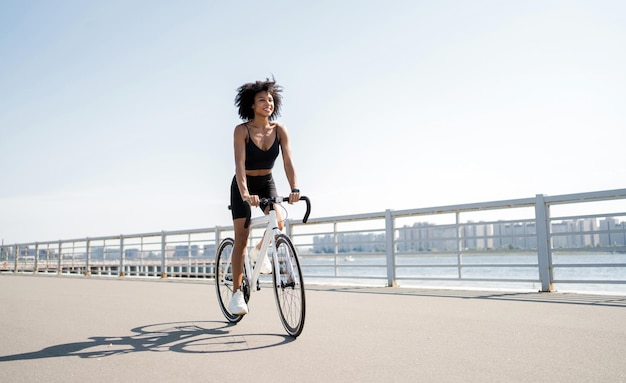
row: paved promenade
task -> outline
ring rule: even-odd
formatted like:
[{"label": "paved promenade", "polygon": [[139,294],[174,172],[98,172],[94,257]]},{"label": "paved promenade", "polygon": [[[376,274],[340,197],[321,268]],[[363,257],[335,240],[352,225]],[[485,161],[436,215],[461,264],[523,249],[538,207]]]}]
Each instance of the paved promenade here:
[{"label": "paved promenade", "polygon": [[615,382],[626,382],[626,297],[565,294],[444,291],[409,289],[308,287],[306,324],[302,335],[294,340],[287,336],[279,321],[271,288],[265,288],[252,296],[249,315],[236,325],[227,325],[218,307],[212,282],[45,276],[0,274],[0,382],[226,382],[236,380],[254,382]]}]

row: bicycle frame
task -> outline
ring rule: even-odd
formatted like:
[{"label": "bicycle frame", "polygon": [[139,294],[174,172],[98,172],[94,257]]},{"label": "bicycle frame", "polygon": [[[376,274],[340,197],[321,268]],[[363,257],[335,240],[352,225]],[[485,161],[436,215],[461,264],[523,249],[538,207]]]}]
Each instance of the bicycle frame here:
[{"label": "bicycle frame", "polygon": [[[250,291],[252,292],[257,290],[256,288],[252,288],[252,286],[257,286],[259,279],[261,266],[266,256],[270,256],[268,253],[269,245],[272,245],[271,261],[273,265],[276,260],[275,253],[276,249],[275,242],[275,237],[282,233],[278,228],[276,212],[273,208],[271,208],[268,215],[251,219],[249,223],[252,226],[263,224],[266,224],[266,229],[261,242],[261,248],[255,265],[253,268],[249,254],[246,254],[244,262],[244,267],[246,271],[243,276],[248,278],[248,286],[251,286]],[[273,278],[277,278],[277,276],[273,274]]]}]

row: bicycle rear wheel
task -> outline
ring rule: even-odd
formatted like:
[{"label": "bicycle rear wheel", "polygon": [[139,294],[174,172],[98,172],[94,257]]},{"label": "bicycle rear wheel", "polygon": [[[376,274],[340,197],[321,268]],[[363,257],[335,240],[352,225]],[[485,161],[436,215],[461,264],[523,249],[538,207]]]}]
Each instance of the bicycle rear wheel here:
[{"label": "bicycle rear wheel", "polygon": [[294,337],[299,336],[303,329],[305,318],[305,291],[303,283],[300,264],[294,247],[288,236],[281,234],[276,238],[276,250],[277,262],[273,263],[274,271],[273,277],[275,296],[278,310],[281,321],[288,334]]},{"label": "bicycle rear wheel", "polygon": [[[231,259],[235,241],[231,238],[225,238],[220,244],[216,255],[215,268],[215,286],[219,305],[224,315],[229,322],[237,324],[244,316],[234,315],[228,310],[228,306],[233,294],[233,279]],[[243,276],[242,289],[246,303],[249,301],[250,293],[248,286],[245,269],[244,267]]]}]

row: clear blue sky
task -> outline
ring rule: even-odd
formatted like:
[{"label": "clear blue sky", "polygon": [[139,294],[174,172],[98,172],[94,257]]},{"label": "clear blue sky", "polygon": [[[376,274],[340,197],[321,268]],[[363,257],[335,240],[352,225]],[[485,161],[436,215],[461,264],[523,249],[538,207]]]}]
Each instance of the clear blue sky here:
[{"label": "clear blue sky", "polygon": [[[301,190],[313,199],[315,217],[454,204],[624,188],[626,177],[626,1],[461,1],[318,1],[314,2],[202,1],[7,1],[0,4],[0,237],[7,243],[38,241],[230,225],[227,194],[233,173],[232,132],[239,120],[233,102],[238,85],[273,75],[284,88],[283,122],[290,131]],[[289,191],[281,165],[274,169],[281,195]]]}]

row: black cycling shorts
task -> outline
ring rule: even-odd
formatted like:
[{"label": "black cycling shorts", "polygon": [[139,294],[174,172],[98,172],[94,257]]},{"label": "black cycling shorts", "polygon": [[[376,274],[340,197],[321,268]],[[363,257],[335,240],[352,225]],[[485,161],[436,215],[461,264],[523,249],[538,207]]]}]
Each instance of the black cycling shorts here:
[{"label": "black cycling shorts", "polygon": [[[246,176],[248,190],[250,195],[257,195],[261,198],[277,197],[278,196],[275,184],[271,174],[263,176]],[[246,218],[246,208],[245,203],[242,198],[237,184],[236,177],[234,177],[231,186],[230,203],[232,216],[233,220],[240,218]],[[260,208],[264,211],[267,207],[267,205],[261,205]]]}]

